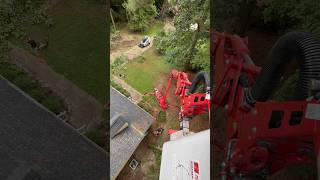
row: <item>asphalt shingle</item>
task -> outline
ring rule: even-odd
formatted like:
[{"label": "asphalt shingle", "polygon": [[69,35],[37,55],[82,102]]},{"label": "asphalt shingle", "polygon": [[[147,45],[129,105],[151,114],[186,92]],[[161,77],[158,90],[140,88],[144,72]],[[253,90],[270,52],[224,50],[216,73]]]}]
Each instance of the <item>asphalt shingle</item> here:
[{"label": "asphalt shingle", "polygon": [[110,125],[114,123],[113,121],[118,118],[111,118],[119,115],[123,118],[130,124],[129,127],[124,130],[112,139],[110,141],[110,173],[112,179],[115,179],[130,158],[138,146],[145,136],[148,130],[155,119],[148,113],[142,109],[138,106],[134,104],[116,90],[111,87],[110,94],[110,118],[111,116]]},{"label": "asphalt shingle", "polygon": [[22,179],[26,177],[38,177],[34,179],[85,180],[105,180],[109,178],[108,154],[89,140],[80,134],[74,129],[60,120],[53,114],[1,77],[0,78],[0,179]]}]

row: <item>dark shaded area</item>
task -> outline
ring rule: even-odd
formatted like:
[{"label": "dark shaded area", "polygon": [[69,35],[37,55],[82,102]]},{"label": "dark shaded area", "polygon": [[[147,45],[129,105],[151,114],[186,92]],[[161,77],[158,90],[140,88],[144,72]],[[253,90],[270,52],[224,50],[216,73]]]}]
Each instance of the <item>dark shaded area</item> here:
[{"label": "dark shaded area", "polygon": [[85,180],[89,179],[98,180],[103,180],[108,178],[109,171],[109,167],[107,166],[108,156],[104,151],[61,120],[42,106],[4,79],[0,77],[0,145],[0,165],[0,179],[12,178],[21,179],[27,179],[32,176],[35,179],[70,179]]}]

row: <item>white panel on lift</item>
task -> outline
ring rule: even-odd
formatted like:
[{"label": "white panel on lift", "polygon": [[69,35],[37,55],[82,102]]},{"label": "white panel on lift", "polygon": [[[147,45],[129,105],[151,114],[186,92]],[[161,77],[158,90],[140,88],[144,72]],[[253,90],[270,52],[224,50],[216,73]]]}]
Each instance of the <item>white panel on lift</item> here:
[{"label": "white panel on lift", "polygon": [[193,134],[189,136],[183,137],[174,141],[166,142],[163,146],[161,163],[160,176],[160,180],[210,180],[210,130],[206,130],[201,132]]}]

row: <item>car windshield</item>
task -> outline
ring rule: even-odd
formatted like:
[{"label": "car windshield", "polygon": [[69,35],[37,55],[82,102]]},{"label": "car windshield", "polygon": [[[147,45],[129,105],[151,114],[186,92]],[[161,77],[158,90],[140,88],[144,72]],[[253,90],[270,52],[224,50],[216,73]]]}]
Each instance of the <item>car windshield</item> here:
[{"label": "car windshield", "polygon": [[145,37],[143,40],[144,43],[148,38],[149,37]]}]

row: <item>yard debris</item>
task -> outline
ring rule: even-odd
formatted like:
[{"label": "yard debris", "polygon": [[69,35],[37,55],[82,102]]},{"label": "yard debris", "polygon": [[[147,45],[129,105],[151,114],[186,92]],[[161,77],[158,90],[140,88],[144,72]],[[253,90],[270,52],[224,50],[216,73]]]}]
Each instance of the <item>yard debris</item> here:
[{"label": "yard debris", "polygon": [[31,46],[31,48],[35,49],[37,46],[37,44],[35,40],[33,39],[30,38],[32,37],[28,37],[26,42]]},{"label": "yard debris", "polygon": [[156,136],[159,136],[163,134],[164,129],[161,127],[160,127],[154,131],[153,130],[153,134]]},{"label": "yard debris", "polygon": [[26,43],[30,45],[31,48],[37,50],[41,50],[45,49],[48,45],[48,40],[43,40],[45,41],[38,42],[34,39],[30,37],[27,37]]}]

